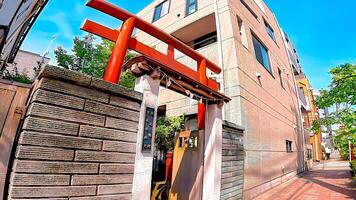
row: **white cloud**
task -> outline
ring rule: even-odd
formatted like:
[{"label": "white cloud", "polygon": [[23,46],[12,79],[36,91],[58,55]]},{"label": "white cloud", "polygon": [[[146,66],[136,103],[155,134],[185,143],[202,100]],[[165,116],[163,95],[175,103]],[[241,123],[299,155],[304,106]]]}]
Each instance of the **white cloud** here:
[{"label": "white cloud", "polygon": [[55,24],[59,30],[60,33],[57,35],[65,37],[67,39],[72,39],[74,35],[73,30],[71,26],[69,21],[66,20],[69,19],[65,12],[58,12],[54,14],[49,16],[43,17],[42,20],[51,22]]}]

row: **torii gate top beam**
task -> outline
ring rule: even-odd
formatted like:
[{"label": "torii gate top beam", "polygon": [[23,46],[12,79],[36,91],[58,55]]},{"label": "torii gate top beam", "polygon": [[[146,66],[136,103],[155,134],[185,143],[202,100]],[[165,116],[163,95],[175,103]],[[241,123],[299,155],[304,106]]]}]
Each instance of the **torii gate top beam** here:
[{"label": "torii gate top beam", "polygon": [[[111,29],[91,21],[87,20],[82,27],[82,30],[84,30],[105,38],[116,43],[107,65],[104,77],[104,80],[113,83],[117,83],[119,80],[126,53],[129,48],[142,54],[151,62],[162,66],[162,69],[169,71],[173,75],[181,77],[184,77],[185,83],[192,84],[197,87],[196,92],[198,92],[201,97],[209,98],[213,94],[213,96],[218,97],[218,101],[227,102],[231,100],[218,92],[218,83],[206,76],[207,68],[217,74],[221,73],[221,68],[182,42],[151,24],[130,13],[111,4],[103,0],[90,0],[86,5],[123,21],[123,23],[119,31],[114,29]],[[168,45],[167,51],[166,55],[136,40],[132,35],[134,28],[137,28],[160,40]],[[185,54],[197,62],[197,71],[196,71],[177,61],[175,59],[174,53],[175,49]],[[204,129],[205,113],[205,102],[198,102],[198,129]]]},{"label": "torii gate top beam", "polygon": [[187,45],[170,35],[151,24],[132,14],[116,6],[111,4],[104,0],[89,0],[87,6],[91,7],[109,15],[121,20],[124,21],[128,20],[130,18],[134,18],[136,22],[135,27],[159,39],[164,42],[170,46],[172,46],[176,49],[187,55],[196,61],[199,62],[204,59],[206,60],[208,68],[215,73],[219,74],[221,72],[221,68],[217,65],[207,59],[196,51],[191,48]]}]

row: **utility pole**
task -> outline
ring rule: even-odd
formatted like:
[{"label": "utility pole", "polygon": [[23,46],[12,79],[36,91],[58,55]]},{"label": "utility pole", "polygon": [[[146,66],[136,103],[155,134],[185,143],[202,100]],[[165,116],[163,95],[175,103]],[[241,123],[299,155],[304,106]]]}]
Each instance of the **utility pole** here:
[{"label": "utility pole", "polygon": [[35,73],[34,72],[34,77],[32,77],[32,80],[34,80],[37,76],[40,71],[45,63],[46,56],[50,55],[49,54],[49,52],[50,48],[55,40],[56,40],[57,36],[58,35],[53,35],[51,38],[45,51],[41,57],[40,61],[38,61],[38,67],[37,65],[34,69]]}]

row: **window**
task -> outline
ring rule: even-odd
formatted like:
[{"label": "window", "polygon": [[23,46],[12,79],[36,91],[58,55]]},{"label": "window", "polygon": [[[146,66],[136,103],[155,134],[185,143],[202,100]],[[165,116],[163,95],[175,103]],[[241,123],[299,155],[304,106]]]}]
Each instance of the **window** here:
[{"label": "window", "polygon": [[270,64],[268,53],[268,51],[264,45],[253,35],[252,36],[255,53],[256,58],[259,62],[259,63],[263,65],[265,69],[269,71],[272,75],[272,70]]},{"label": "window", "polygon": [[167,0],[163,2],[157,6],[156,5],[154,13],[153,22],[154,22],[158,20],[162,17],[169,13],[169,10],[170,2],[171,1]]},{"label": "window", "polygon": [[194,46],[193,46],[195,50],[198,49],[199,49],[213,43],[217,42],[217,32],[215,31],[211,33],[210,33],[199,38],[194,40]]},{"label": "window", "polygon": [[292,152],[292,141],[286,140],[286,151],[288,152]]},{"label": "window", "polygon": [[264,20],[265,25],[266,29],[267,32],[270,37],[276,42],[276,38],[274,32],[274,31],[270,25]]},{"label": "window", "polygon": [[282,77],[282,73],[281,69],[278,68],[278,72],[281,86],[283,87],[281,88],[285,88],[284,85],[284,83]]},{"label": "window", "polygon": [[257,15],[251,8],[244,0],[240,0],[241,2],[253,16],[257,19],[258,19],[258,16]]},{"label": "window", "polygon": [[187,0],[186,7],[186,14],[187,16],[196,12],[197,10],[197,0]]},{"label": "window", "polygon": [[312,150],[311,149],[307,149],[307,159],[310,160],[312,159]]},{"label": "window", "polygon": [[288,37],[286,33],[284,32],[287,44],[288,43],[290,42]]},{"label": "window", "polygon": [[248,43],[246,33],[244,24],[241,18],[237,17],[239,29],[240,35],[241,37],[241,41],[243,45],[247,48],[248,48]]}]

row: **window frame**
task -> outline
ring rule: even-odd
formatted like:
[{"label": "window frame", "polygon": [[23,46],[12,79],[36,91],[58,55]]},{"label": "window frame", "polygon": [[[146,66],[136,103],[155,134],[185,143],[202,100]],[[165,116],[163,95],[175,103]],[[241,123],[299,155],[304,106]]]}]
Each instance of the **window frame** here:
[{"label": "window frame", "polygon": [[283,89],[285,89],[285,87],[282,75],[282,71],[279,67],[278,69],[278,73],[280,81],[280,84]]},{"label": "window frame", "polygon": [[243,20],[237,15],[236,14],[238,24],[239,36],[240,36],[241,44],[247,49],[249,49],[248,38],[246,32],[246,28]]},{"label": "window frame", "polygon": [[[169,14],[170,10],[171,3],[170,0],[166,0],[162,2],[155,6],[154,11],[152,22],[153,23],[157,21],[163,17]],[[162,8],[164,3],[165,3],[168,2],[168,12],[166,14],[162,15]],[[160,10],[159,18],[156,19],[156,10],[160,7],[161,7]]]},{"label": "window frame", "polygon": [[[256,34],[251,31],[252,41],[253,46],[254,50],[255,57],[258,62],[262,65],[264,69],[268,71],[271,75],[273,77],[274,77],[273,72],[272,64],[269,52],[269,50],[266,46],[256,35]],[[263,62],[261,63],[259,59],[257,59],[256,49],[254,40],[256,40],[266,51],[269,70],[263,63]],[[262,54],[261,56],[263,57]]]},{"label": "window frame", "polygon": [[194,0],[195,2],[195,11],[191,13],[189,13],[189,7],[192,5],[189,5],[189,1],[191,0],[186,0],[186,14],[185,12],[186,15],[184,16],[188,16],[193,14],[197,12],[198,10],[198,0]]},{"label": "window frame", "polygon": [[[274,29],[273,28],[266,20],[267,19],[263,19],[264,21],[265,28],[270,38],[277,44],[277,40]],[[270,34],[271,32],[272,34],[272,35]]]},{"label": "window frame", "polygon": [[253,11],[253,9],[249,6],[245,0],[240,0],[240,1],[245,8],[259,21],[259,18],[255,11]]},{"label": "window frame", "polygon": [[292,146],[293,142],[289,140],[286,140],[286,152],[289,153],[293,152],[293,150]]},{"label": "window frame", "polygon": [[312,149],[307,149],[307,158],[308,160],[312,160],[313,158],[313,154]]},{"label": "window frame", "polygon": [[[198,50],[205,47],[215,43],[217,42],[217,31],[213,31],[200,37],[193,40],[193,48],[194,50]],[[216,40],[212,42],[209,41],[212,40]]]}]

